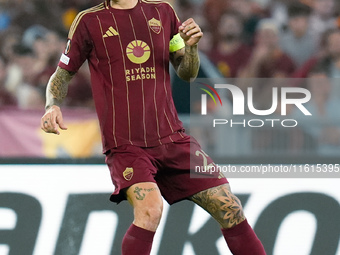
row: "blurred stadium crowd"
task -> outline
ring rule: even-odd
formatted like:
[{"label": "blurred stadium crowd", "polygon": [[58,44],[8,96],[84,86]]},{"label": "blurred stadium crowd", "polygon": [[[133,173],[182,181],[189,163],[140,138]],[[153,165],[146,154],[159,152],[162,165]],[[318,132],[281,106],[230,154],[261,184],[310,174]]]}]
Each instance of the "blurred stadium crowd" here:
[{"label": "blurred stadium crowd", "polygon": [[[70,26],[77,13],[82,10],[102,2],[97,0],[53,0],[49,1],[43,0],[0,0],[0,54],[0,107],[9,105],[16,106],[22,109],[44,109],[45,89],[48,79],[54,71],[61,55],[65,48],[67,33]],[[93,107],[91,96],[91,91],[89,81],[89,72],[86,68],[82,68],[72,83],[69,89],[69,97],[65,100],[65,105],[71,107]]]},{"label": "blurred stadium crowd", "polygon": [[[311,76],[336,78],[340,76],[340,59],[339,2],[334,0],[195,0],[172,0],[171,2],[182,21],[191,16],[199,23],[204,33],[204,37],[199,45],[201,52],[206,55],[224,77],[261,78],[296,77],[303,78]],[[49,77],[54,71],[61,53],[64,49],[68,30],[74,18],[79,11],[98,4],[102,0],[0,0],[0,106],[13,105],[23,109],[32,108],[42,108],[44,104],[44,90]],[[69,93],[65,105],[71,107],[93,107],[89,78],[89,72],[86,67],[81,69],[69,88]]]}]

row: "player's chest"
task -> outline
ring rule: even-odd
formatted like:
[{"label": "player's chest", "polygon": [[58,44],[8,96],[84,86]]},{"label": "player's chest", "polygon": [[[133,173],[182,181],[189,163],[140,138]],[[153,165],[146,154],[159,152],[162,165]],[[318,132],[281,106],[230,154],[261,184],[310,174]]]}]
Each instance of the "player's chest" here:
[{"label": "player's chest", "polygon": [[115,15],[112,13],[97,18],[97,26],[91,26],[92,31],[90,32],[93,38],[93,41],[96,52],[97,58],[107,58],[108,56],[112,59],[118,59],[126,56],[133,59],[137,62],[150,55],[163,55],[168,49],[171,30],[170,29],[171,25],[166,19],[162,19],[157,13],[151,14],[146,14],[141,12],[136,15]]}]

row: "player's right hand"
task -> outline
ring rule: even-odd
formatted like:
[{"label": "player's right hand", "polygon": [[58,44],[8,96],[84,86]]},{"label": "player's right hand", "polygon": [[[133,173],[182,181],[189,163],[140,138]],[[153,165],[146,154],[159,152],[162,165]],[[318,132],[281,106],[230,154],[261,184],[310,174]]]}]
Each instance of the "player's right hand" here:
[{"label": "player's right hand", "polygon": [[67,127],[64,125],[63,120],[62,114],[59,106],[53,105],[47,110],[41,119],[41,129],[47,133],[53,133],[59,135],[60,133],[58,127],[63,130],[67,130]]}]

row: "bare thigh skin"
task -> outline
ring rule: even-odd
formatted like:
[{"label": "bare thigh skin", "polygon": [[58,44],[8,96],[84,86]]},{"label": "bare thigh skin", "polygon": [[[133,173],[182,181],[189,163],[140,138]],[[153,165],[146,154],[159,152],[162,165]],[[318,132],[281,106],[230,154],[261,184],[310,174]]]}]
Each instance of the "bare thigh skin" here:
[{"label": "bare thigh skin", "polygon": [[133,224],[141,228],[151,231],[155,232],[159,224],[162,214],[163,206],[163,202],[161,194],[159,189],[156,183],[146,182],[142,183],[135,184],[128,188],[126,192],[127,199],[133,207],[134,211],[134,220]]},{"label": "bare thigh skin", "polygon": [[222,228],[230,228],[235,226],[245,220],[245,218],[240,200],[231,192],[229,184],[223,184],[223,185],[211,188],[207,190],[202,191],[188,198],[192,201],[204,209],[220,224]]}]

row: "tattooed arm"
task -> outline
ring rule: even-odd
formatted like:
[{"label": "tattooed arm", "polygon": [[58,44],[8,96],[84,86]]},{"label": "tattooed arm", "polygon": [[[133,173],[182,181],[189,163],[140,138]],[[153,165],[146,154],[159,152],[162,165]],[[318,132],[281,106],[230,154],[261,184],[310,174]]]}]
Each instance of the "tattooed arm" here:
[{"label": "tattooed arm", "polygon": [[51,77],[47,85],[46,94],[46,108],[45,106],[46,111],[44,115],[41,120],[41,129],[48,133],[54,133],[59,135],[60,133],[58,129],[58,125],[61,129],[66,130],[67,128],[63,123],[63,119],[61,111],[60,106],[67,94],[68,86],[69,83],[73,77],[75,73],[73,73],[59,67],[58,67],[55,73]]},{"label": "tattooed arm", "polygon": [[198,73],[199,69],[200,62],[197,49],[197,45],[193,46],[187,46],[186,44],[185,48],[183,48],[178,51],[171,53],[171,62],[172,62],[178,76],[182,79],[189,82],[191,78],[192,79],[196,78]]},{"label": "tattooed arm", "polygon": [[185,47],[177,51],[170,54],[170,59],[179,77],[184,80],[189,81],[192,79],[196,78],[199,70],[200,60],[199,61],[198,49],[197,45],[199,41],[203,35],[199,26],[195,22],[191,17],[183,23],[179,28],[180,34],[183,39],[185,43]]},{"label": "tattooed arm", "polygon": [[63,100],[66,96],[67,95],[68,85],[72,78],[73,78],[74,74],[66,70],[59,67],[58,67],[56,71],[51,77],[47,85],[46,94],[46,105],[45,109],[47,110],[54,105],[60,106]]}]

